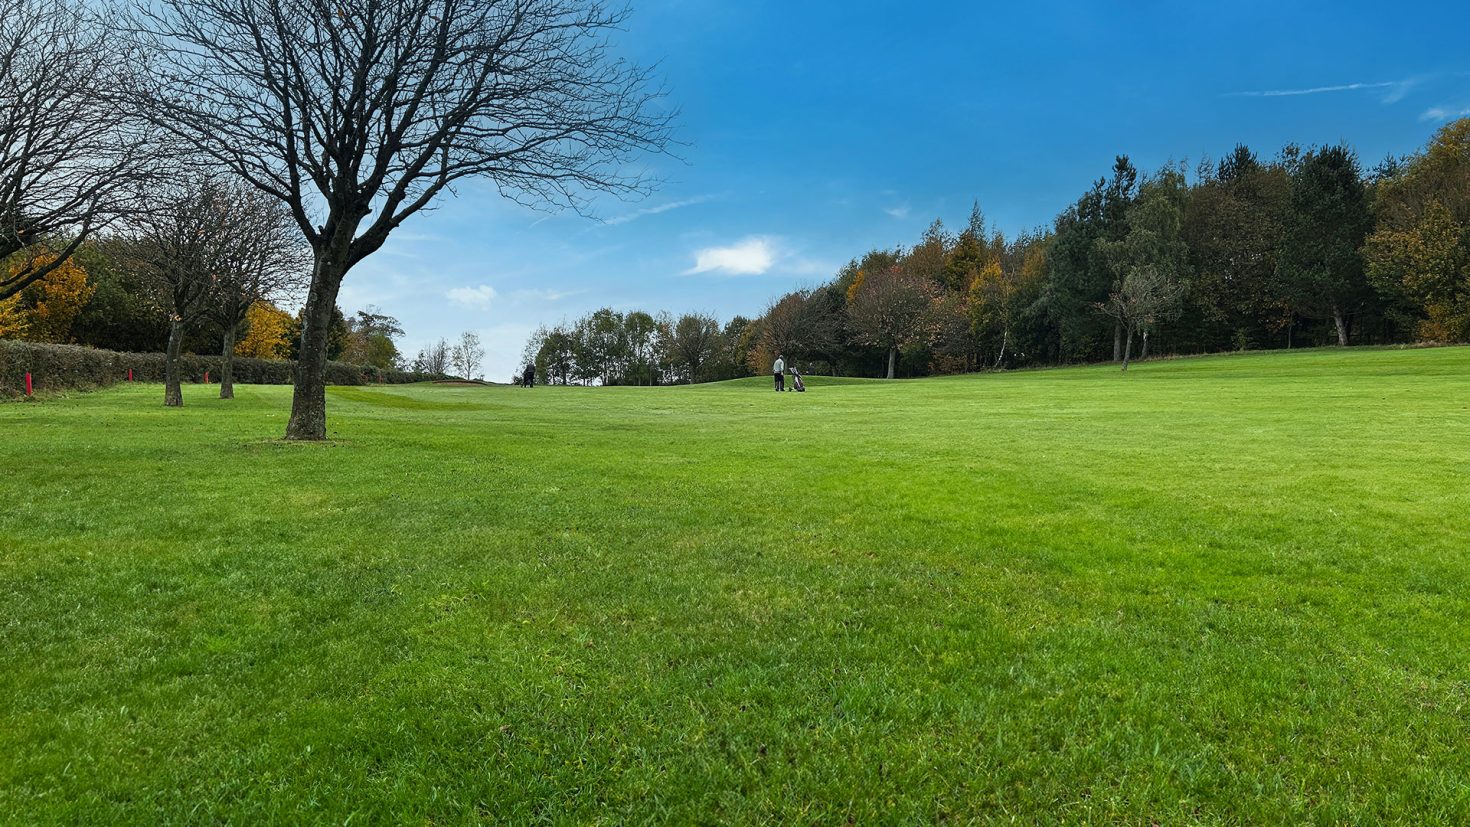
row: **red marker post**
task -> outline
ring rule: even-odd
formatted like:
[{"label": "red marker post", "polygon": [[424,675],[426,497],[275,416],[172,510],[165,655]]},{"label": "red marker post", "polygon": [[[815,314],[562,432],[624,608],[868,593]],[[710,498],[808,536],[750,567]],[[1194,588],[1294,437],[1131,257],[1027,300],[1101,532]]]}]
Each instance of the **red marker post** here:
[{"label": "red marker post", "polygon": [[209,384],[209,372],[205,371],[203,380],[204,384]]},{"label": "red marker post", "polygon": [[27,372],[25,376],[26,394],[28,397],[33,395],[33,386],[31,373]]},{"label": "red marker post", "polygon": [[130,367],[127,372],[127,381],[130,382],[134,381],[133,378],[133,371]]}]

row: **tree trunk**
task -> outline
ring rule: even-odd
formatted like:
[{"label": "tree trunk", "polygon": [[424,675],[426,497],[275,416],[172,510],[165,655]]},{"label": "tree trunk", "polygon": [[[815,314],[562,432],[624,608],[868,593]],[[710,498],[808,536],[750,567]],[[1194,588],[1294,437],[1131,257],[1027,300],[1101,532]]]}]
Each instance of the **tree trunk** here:
[{"label": "tree trunk", "polygon": [[220,399],[233,399],[233,352],[235,348],[238,326],[232,325],[225,328],[224,335],[224,341],[221,353],[221,360],[220,379],[221,383],[220,394]]},{"label": "tree trunk", "polygon": [[319,258],[311,287],[303,313],[303,324],[294,383],[292,408],[285,435],[286,440],[309,441],[326,439],[325,367],[331,319],[340,283],[345,270],[332,261]]},{"label": "tree trunk", "polygon": [[1128,368],[1131,356],[1133,331],[1131,325],[1127,332],[1126,345],[1122,355],[1122,371],[1126,372]]},{"label": "tree trunk", "polygon": [[889,350],[887,366],[887,379],[891,380],[895,378],[896,359],[898,351],[897,347],[890,347]]},{"label": "tree trunk", "polygon": [[1008,341],[1008,328],[1003,330],[1003,336],[1002,341],[997,358],[992,369],[997,370],[1001,367],[1004,357]]},{"label": "tree trunk", "polygon": [[166,351],[165,366],[165,393],[164,406],[169,407],[182,407],[183,403],[178,363],[184,335],[184,324],[181,317],[174,315],[171,320],[169,337]]},{"label": "tree trunk", "polygon": [[1141,339],[1142,343],[1139,359],[1141,361],[1148,359],[1149,347],[1149,331],[1145,328],[1141,333]]},{"label": "tree trunk", "polygon": [[[1123,334],[1123,327],[1121,322],[1116,322],[1115,327],[1113,345],[1113,361],[1116,362],[1123,358],[1123,344],[1122,340]],[[1131,333],[1129,345],[1131,345]]]},{"label": "tree trunk", "polygon": [[1341,311],[1336,303],[1333,304],[1333,318],[1336,328],[1338,339],[1338,345],[1346,347],[1349,343],[1349,334],[1345,318]]}]

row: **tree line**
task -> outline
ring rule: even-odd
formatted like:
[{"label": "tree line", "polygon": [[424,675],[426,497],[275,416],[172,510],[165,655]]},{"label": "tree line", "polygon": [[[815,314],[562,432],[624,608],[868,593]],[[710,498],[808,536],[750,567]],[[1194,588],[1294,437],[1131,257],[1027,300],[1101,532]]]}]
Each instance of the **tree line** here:
[{"label": "tree line", "polygon": [[958,233],[936,220],[913,246],[871,250],[848,263],[828,283],[778,296],[756,319],[736,318],[722,327],[708,316],[670,317],[602,310],[574,323],[538,331],[526,349],[542,374],[563,382],[705,381],[768,371],[777,352],[810,370],[839,374],[893,377],[1112,360],[1125,368],[1134,357],[1325,345],[1470,342],[1470,118],[1440,128],[1422,150],[1365,170],[1350,146],[1286,147],[1268,160],[1239,145],[1218,161],[1202,160],[1192,173],[1176,163],[1143,175],[1125,155],[1048,226],[1009,237],[989,226],[978,205]]}]

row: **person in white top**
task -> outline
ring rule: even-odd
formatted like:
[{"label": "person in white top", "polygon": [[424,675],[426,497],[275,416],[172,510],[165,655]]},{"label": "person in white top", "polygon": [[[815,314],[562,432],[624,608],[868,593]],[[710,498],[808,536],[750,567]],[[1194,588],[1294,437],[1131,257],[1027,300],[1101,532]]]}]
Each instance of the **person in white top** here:
[{"label": "person in white top", "polygon": [[784,381],[785,363],[782,355],[778,354],[773,366],[773,372],[775,389],[778,393],[784,391]]}]

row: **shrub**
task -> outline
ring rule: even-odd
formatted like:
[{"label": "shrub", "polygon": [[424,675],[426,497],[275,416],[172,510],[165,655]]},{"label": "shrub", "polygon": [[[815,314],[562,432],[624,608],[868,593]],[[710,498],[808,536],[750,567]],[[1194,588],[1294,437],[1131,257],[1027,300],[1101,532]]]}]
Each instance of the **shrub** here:
[{"label": "shrub", "polygon": [[[25,373],[31,373],[36,391],[92,390],[126,380],[131,368],[135,382],[163,382],[165,356],[160,353],[124,353],[70,345],[46,344],[0,339],[0,397],[23,396]],[[326,380],[329,385],[359,385],[373,383],[399,384],[445,378],[437,375],[392,369],[383,369],[330,361],[326,368]],[[238,384],[292,384],[295,365],[289,361],[234,357],[234,381]],[[206,372],[218,378],[221,360],[218,355],[186,355],[180,357],[180,374],[184,382],[202,382]]]}]

